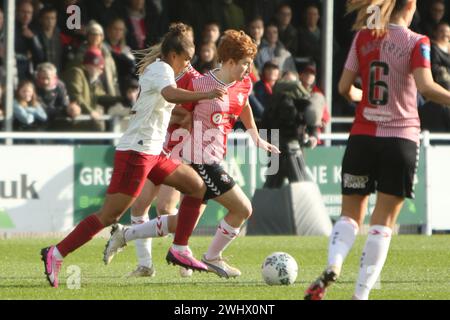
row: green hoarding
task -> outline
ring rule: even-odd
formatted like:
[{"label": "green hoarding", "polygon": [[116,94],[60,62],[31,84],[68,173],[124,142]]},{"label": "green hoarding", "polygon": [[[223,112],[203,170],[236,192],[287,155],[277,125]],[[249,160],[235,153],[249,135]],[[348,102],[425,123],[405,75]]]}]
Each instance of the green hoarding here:
[{"label": "green hoarding", "polygon": [[[109,146],[76,146],[75,151],[75,165],[74,206],[75,210],[74,217],[74,223],[78,223],[85,217],[99,209],[103,202],[104,196],[111,177],[114,154],[114,148]],[[336,219],[340,214],[341,197],[340,192],[340,182],[341,162],[344,151],[344,147],[333,146],[335,147],[321,147],[305,151],[306,162],[323,195],[324,201],[331,217]],[[250,183],[251,179],[250,149],[245,147],[245,141],[239,141],[229,144],[227,160],[225,164],[225,168],[241,187],[246,194],[251,198],[252,192]],[[420,159],[415,189],[416,195],[416,200],[406,200],[399,218],[399,224],[423,224],[425,219],[424,163],[421,156]],[[202,227],[214,227],[226,213],[225,209],[211,200],[199,224]],[[255,166],[256,172],[255,187],[260,188],[264,182],[264,178],[266,158],[264,152],[259,151],[258,160]],[[374,205],[375,197],[371,196],[369,203],[368,217]],[[129,223],[129,217],[127,213],[122,219],[122,223]],[[150,215],[155,216],[154,206]]]}]

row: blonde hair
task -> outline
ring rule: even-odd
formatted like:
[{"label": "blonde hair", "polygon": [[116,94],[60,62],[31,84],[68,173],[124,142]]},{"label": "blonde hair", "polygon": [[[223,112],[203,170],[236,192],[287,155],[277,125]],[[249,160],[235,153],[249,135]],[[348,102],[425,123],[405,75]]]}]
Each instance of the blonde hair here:
[{"label": "blonde hair", "polygon": [[370,7],[378,7],[380,10],[380,25],[373,29],[372,33],[379,37],[383,36],[386,32],[392,15],[397,12],[404,8],[408,0],[347,0],[347,14],[357,12],[357,17],[352,29],[356,31],[367,28],[367,22],[370,17],[374,13],[370,10]]},{"label": "blonde hair", "polygon": [[161,43],[154,45],[151,47],[141,50],[134,51],[136,58],[140,60],[137,66],[137,74],[142,75],[148,65],[156,61],[156,59],[166,56],[169,52],[173,51],[178,54],[185,52],[190,48],[195,48],[192,38],[188,33],[192,31],[191,27],[182,23],[175,23],[170,26],[169,31],[165,35]]},{"label": "blonde hair", "polygon": [[138,60],[137,67],[137,73],[138,75],[142,75],[147,66],[156,61],[157,58],[161,58],[161,43],[159,43],[148,48],[140,50],[137,50],[133,52],[136,57],[136,60]]}]

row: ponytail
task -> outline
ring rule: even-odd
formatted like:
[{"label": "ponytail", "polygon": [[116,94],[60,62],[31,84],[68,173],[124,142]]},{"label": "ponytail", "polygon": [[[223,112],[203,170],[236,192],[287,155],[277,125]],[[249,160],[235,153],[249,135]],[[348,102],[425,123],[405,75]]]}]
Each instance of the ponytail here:
[{"label": "ponytail", "polygon": [[367,9],[374,6],[378,7],[380,10],[380,16],[379,20],[380,24],[375,27],[372,32],[378,37],[382,36],[386,33],[390,19],[393,14],[402,10],[407,3],[408,0],[347,0],[347,14],[357,12],[357,17],[352,29],[356,31],[367,28],[367,23],[370,17],[374,13]]},{"label": "ponytail", "polygon": [[145,49],[139,50],[133,52],[135,55],[137,60],[139,61],[137,65],[137,73],[138,75],[142,75],[147,66],[156,61],[156,59],[161,57],[161,44],[157,44],[155,45]]}]

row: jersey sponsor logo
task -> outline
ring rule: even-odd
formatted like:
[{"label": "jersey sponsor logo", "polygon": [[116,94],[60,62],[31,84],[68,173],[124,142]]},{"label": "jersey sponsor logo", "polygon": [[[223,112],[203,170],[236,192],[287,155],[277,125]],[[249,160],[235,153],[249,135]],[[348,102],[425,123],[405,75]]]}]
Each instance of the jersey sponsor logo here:
[{"label": "jersey sponsor logo", "polygon": [[420,46],[420,50],[422,55],[425,60],[430,61],[431,59],[431,50],[429,45],[425,44],[421,44]]},{"label": "jersey sponsor logo", "polygon": [[369,177],[367,176],[360,176],[344,173],[343,178],[343,182],[344,188],[357,189],[365,189],[368,181],[369,181]]},{"label": "jersey sponsor logo", "polygon": [[236,115],[232,114],[219,112],[216,112],[211,115],[211,122],[218,126],[221,125],[228,123],[235,120],[236,119]]},{"label": "jersey sponsor logo", "polygon": [[365,107],[363,111],[363,115],[365,119],[370,121],[377,122],[388,122],[392,120],[393,116],[391,112],[387,111],[380,110],[379,108],[375,108]]}]

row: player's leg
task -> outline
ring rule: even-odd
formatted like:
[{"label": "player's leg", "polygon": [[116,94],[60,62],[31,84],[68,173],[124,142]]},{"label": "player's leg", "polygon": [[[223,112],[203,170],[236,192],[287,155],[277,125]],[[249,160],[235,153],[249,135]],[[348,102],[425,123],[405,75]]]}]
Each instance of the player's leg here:
[{"label": "player's leg", "polygon": [[[159,191],[160,187],[154,185],[148,178],[139,196],[133,204],[131,208],[131,225],[141,225],[149,221],[149,217],[148,213],[150,209],[151,205]],[[152,260],[152,238],[144,238],[135,240],[135,245],[138,262],[137,268],[127,275],[130,277],[150,277],[155,275],[155,269]]]},{"label": "player's leg", "polygon": [[359,274],[353,298],[360,300],[367,300],[370,292],[381,273],[383,267],[386,260],[392,235],[392,231],[403,204],[405,198],[386,194],[379,192],[377,195],[377,201],[371,219],[368,235],[362,255],[361,260]]},{"label": "player's leg", "polygon": [[342,180],[341,185],[343,197],[342,198],[341,217],[334,225],[329,241],[328,252],[328,261],[327,266],[320,276],[309,286],[305,293],[305,300],[319,300],[323,299],[327,288],[336,281],[341,272],[343,263],[346,257],[353,245],[360,226],[363,222],[363,220],[367,211],[368,195],[374,191],[374,181],[373,170],[375,155],[375,149],[374,140],[369,137],[362,136],[358,137],[350,137],[344,156],[342,164]]},{"label": "player's leg", "polygon": [[51,286],[58,287],[58,274],[63,258],[92,239],[92,237],[105,227],[117,222],[126,210],[130,207],[142,188],[150,167],[152,164],[147,157],[135,152],[115,152],[114,169],[111,180],[103,206],[97,213],[89,216],[80,222],[71,233],[55,246],[42,249],[41,253],[44,264],[46,274]]},{"label": "player's leg", "polygon": [[199,219],[203,202],[203,198],[206,190],[205,184],[198,174],[189,166],[182,164],[174,171],[170,175],[166,175],[163,181],[164,184],[171,186],[177,189],[185,195],[181,202],[178,215],[175,215],[176,219],[172,219],[168,215],[170,224],[176,223],[175,235],[173,243],[167,255],[166,260],[171,263],[187,268],[200,271],[207,271],[208,269],[204,263],[194,258],[188,246],[188,241]]},{"label": "player's leg", "polygon": [[220,276],[228,278],[240,276],[241,274],[240,270],[229,265],[225,261],[222,256],[223,252],[238,235],[242,226],[252,214],[252,206],[250,201],[242,190],[237,184],[233,188],[222,195],[213,199],[229,210],[223,220],[221,220],[211,243],[207,251],[202,260],[209,267],[210,271],[214,272]]},{"label": "player's leg", "polygon": [[377,181],[377,200],[374,211],[371,217],[370,228],[361,259],[359,274],[355,290],[354,299],[368,299],[370,291],[378,278],[385,263],[389,248],[392,231],[403,204],[405,197],[413,198],[414,179],[418,163],[418,145],[414,142],[406,139],[394,138],[379,138],[380,151]]},{"label": "player's leg", "polygon": [[165,185],[161,185],[160,188],[157,199],[157,209],[158,215],[174,215],[178,213],[177,205],[180,201],[180,192],[174,188],[170,186]]},{"label": "player's leg", "polygon": [[131,205],[135,198],[125,194],[107,194],[102,209],[98,212],[89,216],[80,222],[71,233],[55,246],[51,246],[41,250],[42,261],[44,261],[45,273],[51,286],[58,287],[58,275],[64,257],[90,241],[93,237],[104,228],[118,221],[123,214]]}]

